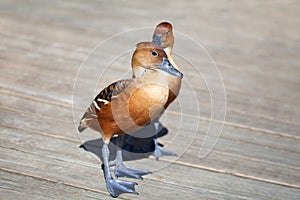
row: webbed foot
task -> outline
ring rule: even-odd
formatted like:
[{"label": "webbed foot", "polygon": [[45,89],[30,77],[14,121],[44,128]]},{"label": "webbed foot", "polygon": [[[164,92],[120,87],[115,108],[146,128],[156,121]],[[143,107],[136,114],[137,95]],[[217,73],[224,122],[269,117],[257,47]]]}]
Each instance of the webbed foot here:
[{"label": "webbed foot", "polygon": [[157,160],[163,156],[177,156],[177,154],[160,146],[157,141],[158,140],[153,141],[155,142],[155,149],[153,153],[153,155],[156,159]]},{"label": "webbed foot", "polygon": [[121,164],[117,164],[115,167],[114,173],[116,177],[123,177],[139,179],[143,179],[142,176],[145,175],[152,173],[153,172],[149,172],[151,171],[135,168],[125,166],[123,163],[119,163]]}]

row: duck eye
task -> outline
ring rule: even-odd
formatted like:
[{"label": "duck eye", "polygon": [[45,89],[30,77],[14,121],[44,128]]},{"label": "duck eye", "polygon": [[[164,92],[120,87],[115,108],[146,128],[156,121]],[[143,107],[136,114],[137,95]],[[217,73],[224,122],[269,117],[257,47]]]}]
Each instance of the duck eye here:
[{"label": "duck eye", "polygon": [[155,57],[159,56],[157,55],[159,54],[155,51],[152,51],[152,55]]},{"label": "duck eye", "polygon": [[166,32],[166,35],[170,34],[169,33],[168,29]]}]

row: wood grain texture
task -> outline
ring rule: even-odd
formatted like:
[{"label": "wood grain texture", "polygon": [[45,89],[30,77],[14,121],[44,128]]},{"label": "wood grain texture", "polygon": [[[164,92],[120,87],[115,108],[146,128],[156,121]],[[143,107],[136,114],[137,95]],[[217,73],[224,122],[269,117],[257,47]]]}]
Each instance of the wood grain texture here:
[{"label": "wood grain texture", "polygon": [[[126,162],[127,165],[152,170],[153,174],[145,176],[136,188],[140,195],[121,195],[119,199],[300,199],[300,91],[300,59],[298,55],[300,50],[300,5],[298,1],[256,1],[234,2],[229,1],[207,2],[165,2],[163,7],[160,1],[88,1],[28,1],[2,0],[0,4],[0,94],[1,104],[0,135],[1,198],[7,199],[112,199],[106,191],[98,157],[79,148],[84,141],[100,138],[100,134],[89,130],[80,135],[76,130],[79,119],[97,92],[108,84],[123,77],[130,77],[130,56],[137,42],[150,40],[153,28],[138,31],[134,28],[153,27],[162,20],[171,21],[174,27],[175,41],[173,59],[185,74],[179,98],[169,108],[162,120],[169,130],[169,134],[159,139],[167,148],[177,153],[178,158],[167,157],[157,162],[153,157]],[[211,88],[219,88],[218,77],[212,71],[213,65],[204,51],[197,50],[184,39],[181,33],[191,37],[205,48],[217,66],[224,83],[226,95],[226,120],[211,119],[213,105],[211,97],[218,103],[224,100],[223,92],[207,90],[207,82]],[[204,158],[199,157],[202,145],[208,141],[217,141],[212,151]],[[135,30],[113,40],[108,40],[111,36],[129,30]],[[215,130],[207,135],[209,128],[216,130],[224,124],[220,137]],[[195,111],[195,101],[199,104],[200,114]],[[195,68],[201,69],[202,78],[195,72]],[[102,42],[101,46],[93,52],[90,51]],[[216,110],[219,115],[224,111]],[[114,61],[110,65],[107,60]]]}]

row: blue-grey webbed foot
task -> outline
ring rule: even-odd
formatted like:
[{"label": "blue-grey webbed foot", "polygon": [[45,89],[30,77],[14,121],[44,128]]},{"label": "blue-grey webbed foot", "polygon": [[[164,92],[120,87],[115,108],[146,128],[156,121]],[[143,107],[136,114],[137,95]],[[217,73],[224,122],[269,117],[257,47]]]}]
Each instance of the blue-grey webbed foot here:
[{"label": "blue-grey webbed foot", "polygon": [[135,190],[135,185],[137,185],[137,183],[123,180],[117,180],[110,178],[108,179],[106,179],[106,186],[108,191],[112,197],[117,197],[121,194],[123,193],[127,193],[138,194]]},{"label": "blue-grey webbed foot", "polygon": [[157,160],[163,156],[177,156],[177,154],[160,146],[157,141],[157,139],[154,140],[155,145],[155,149],[153,153],[153,155],[156,159]]},{"label": "blue-grey webbed foot", "polygon": [[143,180],[142,176],[145,175],[152,173],[150,171],[136,168],[130,167],[125,166],[123,163],[119,163],[115,166],[114,173],[116,177],[123,177],[139,179]]}]

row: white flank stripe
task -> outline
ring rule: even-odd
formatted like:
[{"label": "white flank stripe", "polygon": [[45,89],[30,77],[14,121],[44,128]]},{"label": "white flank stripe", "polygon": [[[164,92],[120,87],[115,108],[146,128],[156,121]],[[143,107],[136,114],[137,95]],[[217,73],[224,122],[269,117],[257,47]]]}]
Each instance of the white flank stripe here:
[{"label": "white flank stripe", "polygon": [[98,98],[97,101],[102,102],[105,104],[107,104],[109,102],[106,100]]},{"label": "white flank stripe", "polygon": [[95,100],[94,102],[93,100],[93,103],[96,108],[96,109],[100,110],[100,108]]}]

